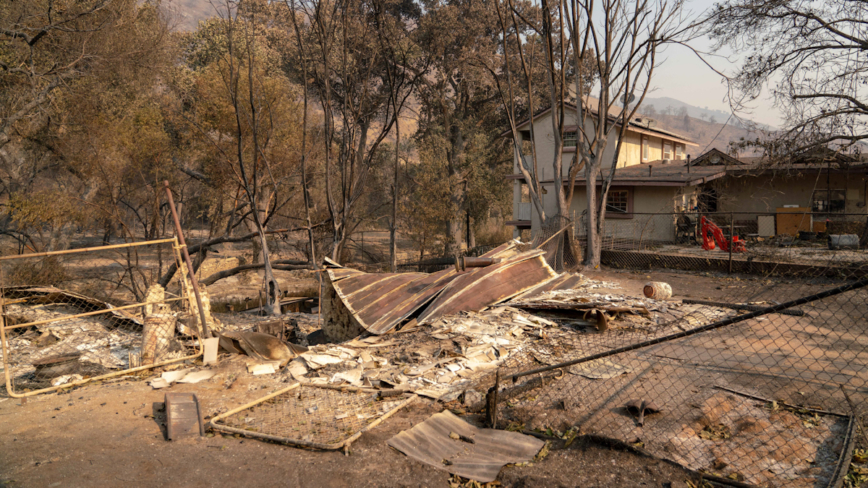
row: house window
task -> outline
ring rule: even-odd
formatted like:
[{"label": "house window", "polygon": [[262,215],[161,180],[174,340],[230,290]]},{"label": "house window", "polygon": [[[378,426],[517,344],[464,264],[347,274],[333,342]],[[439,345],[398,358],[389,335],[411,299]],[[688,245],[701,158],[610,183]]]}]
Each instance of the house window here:
[{"label": "house window", "polygon": [[611,212],[624,214],[628,213],[628,190],[611,190],[607,196],[607,212]]},{"label": "house window", "polygon": [[846,190],[816,190],[813,192],[812,205],[812,212],[827,213],[844,213],[846,205]]},{"label": "house window", "polygon": [[663,146],[663,154],[662,159],[672,159],[672,143],[669,141],[664,141]]},{"label": "house window", "polygon": [[676,144],[675,149],[676,155],[675,160],[680,160],[684,159],[684,146],[680,144]]},{"label": "house window", "polygon": [[642,161],[646,161],[649,160],[650,156],[650,146],[648,138],[646,136],[642,136],[641,142],[642,146]]},{"label": "house window", "polygon": [[577,131],[565,131],[563,139],[564,143],[564,147],[576,147],[577,143]]},{"label": "house window", "polygon": [[632,218],[632,189],[612,189],[608,192],[606,200],[606,218]]}]

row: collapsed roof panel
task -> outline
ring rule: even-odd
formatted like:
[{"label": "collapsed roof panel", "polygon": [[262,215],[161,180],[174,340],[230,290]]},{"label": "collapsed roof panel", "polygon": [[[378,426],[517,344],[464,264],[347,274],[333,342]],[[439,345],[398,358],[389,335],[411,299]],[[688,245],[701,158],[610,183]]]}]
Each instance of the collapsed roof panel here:
[{"label": "collapsed roof panel", "polygon": [[365,331],[378,335],[387,332],[427,303],[457,276],[457,271],[451,268],[434,274],[415,273],[385,274],[356,272],[352,274],[334,272],[340,270],[329,270],[323,311],[325,315],[323,330],[331,340],[341,341],[350,339]]},{"label": "collapsed roof panel", "polygon": [[426,304],[456,277],[458,272],[451,268],[424,277],[414,281],[407,287],[390,294],[378,302],[378,307],[368,307],[359,318],[364,323],[373,322],[365,329],[376,335],[382,334],[390,330],[403,320]]},{"label": "collapsed roof panel", "polygon": [[361,274],[366,274],[363,272],[355,269],[347,268],[338,268],[334,269],[329,269],[328,271],[329,275],[333,281],[338,281],[343,279]]},{"label": "collapsed roof panel", "polygon": [[477,310],[505,300],[556,277],[556,273],[546,264],[541,250],[521,252],[519,241],[511,241],[493,249],[476,260],[474,266],[490,265],[483,267],[470,267],[465,271],[459,271],[459,266],[431,274],[417,273],[367,273],[347,268],[329,269],[323,304],[324,321],[323,330],[329,339],[336,341],[348,340],[365,331],[377,335],[384,334],[430,303],[420,319],[432,320],[444,315],[462,310]]},{"label": "collapsed roof panel", "polygon": [[559,276],[551,280],[542,283],[515,297],[516,300],[520,300],[527,299],[541,295],[547,292],[561,290],[570,290],[587,280],[583,275],[576,273],[564,273]]},{"label": "collapsed roof panel", "polygon": [[476,268],[457,277],[444,290],[422,313],[417,320],[421,323],[430,323],[442,316],[464,311],[476,311],[488,306],[499,303],[538,285],[542,282],[548,281],[558,276],[543,259],[544,251],[535,250],[522,253],[496,264],[481,268]]}]

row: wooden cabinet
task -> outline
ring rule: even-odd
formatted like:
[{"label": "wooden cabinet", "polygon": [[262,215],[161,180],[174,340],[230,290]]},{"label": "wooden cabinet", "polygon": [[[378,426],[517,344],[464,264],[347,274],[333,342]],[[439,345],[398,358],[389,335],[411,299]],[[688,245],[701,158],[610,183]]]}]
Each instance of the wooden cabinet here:
[{"label": "wooden cabinet", "polygon": [[799,231],[812,232],[814,227],[811,213],[811,209],[804,207],[777,207],[776,224],[776,233],[779,235],[788,235],[797,236]]}]

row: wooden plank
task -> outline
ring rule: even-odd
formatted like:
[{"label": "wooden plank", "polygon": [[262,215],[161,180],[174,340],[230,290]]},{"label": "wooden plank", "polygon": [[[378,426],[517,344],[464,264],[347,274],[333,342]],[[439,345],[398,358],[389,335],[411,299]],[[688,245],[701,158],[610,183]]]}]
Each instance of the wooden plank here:
[{"label": "wooden plank", "polygon": [[810,209],[801,207],[793,208],[777,207],[776,226],[776,232],[779,236],[783,234],[797,236],[799,231],[812,231],[812,217],[810,213]]}]

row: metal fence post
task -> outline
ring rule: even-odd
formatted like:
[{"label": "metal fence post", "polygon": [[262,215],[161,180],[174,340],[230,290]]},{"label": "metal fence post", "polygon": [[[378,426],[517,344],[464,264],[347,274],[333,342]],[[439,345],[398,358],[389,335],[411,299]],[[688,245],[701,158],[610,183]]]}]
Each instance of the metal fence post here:
[{"label": "metal fence post", "polygon": [[178,239],[181,249],[183,258],[186,263],[190,277],[191,285],[193,290],[202,324],[202,331],[206,338],[211,338],[212,336],[206,320],[198,285],[198,281],[192,264],[175,207],[171,190],[168,181],[164,181],[165,188]]},{"label": "metal fence post", "polygon": [[729,270],[729,274],[732,274],[733,270],[733,257],[734,237],[735,239],[734,230],[734,214],[732,211],[730,214],[730,232],[729,255],[729,264],[728,262]]}]

